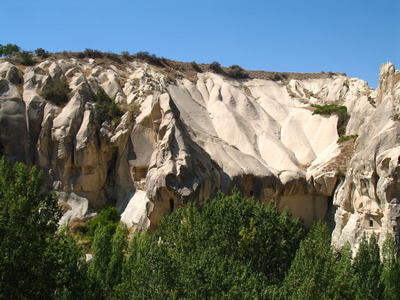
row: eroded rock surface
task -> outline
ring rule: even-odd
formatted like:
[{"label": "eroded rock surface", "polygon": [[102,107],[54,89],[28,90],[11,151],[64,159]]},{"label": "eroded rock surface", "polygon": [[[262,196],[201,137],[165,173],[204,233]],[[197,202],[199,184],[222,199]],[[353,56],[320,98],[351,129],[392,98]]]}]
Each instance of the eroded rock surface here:
[{"label": "eroded rock surface", "polygon": [[[374,91],[362,80],[338,74],[302,79],[291,78],[281,81],[258,79],[234,79],[209,72],[197,73],[197,80],[189,80],[182,76],[171,81],[156,67],[137,61],[115,66],[88,60],[47,60],[38,65],[21,70],[9,62],[0,62],[0,139],[1,153],[13,159],[36,165],[45,172],[46,188],[55,189],[74,209],[73,217],[87,208],[75,204],[81,198],[89,204],[86,213],[110,204],[117,206],[128,225],[156,228],[163,213],[168,213],[192,201],[202,204],[206,197],[213,197],[219,189],[228,194],[235,185],[247,197],[253,196],[265,203],[274,201],[280,210],[288,206],[295,216],[303,217],[308,227],[315,219],[324,219],[331,206],[333,194],[336,210],[334,240],[339,246],[346,239],[351,239],[354,245],[373,219],[373,230],[389,232],[397,225],[397,185],[398,104],[399,99],[398,74],[391,65],[384,65],[381,70],[379,90]],[[355,147],[346,152],[344,146],[338,144],[337,116],[314,115],[312,104],[324,105],[332,103],[346,106],[351,116],[346,129],[346,135],[359,135]],[[103,120],[94,96],[100,86],[125,112],[119,123]],[[58,78],[67,80],[71,90],[67,104],[57,105],[41,96],[42,87]],[[355,152],[344,179],[338,187],[338,171],[346,172],[347,163]]]},{"label": "eroded rock surface", "polygon": [[[400,93],[400,72],[395,70],[391,62],[381,66],[379,78],[380,80],[376,95],[377,108],[367,115],[366,118],[358,130],[357,149],[349,165],[344,181],[335,192],[334,204],[337,208],[335,217],[336,227],[333,233],[333,243],[341,247],[347,240],[356,249],[360,239],[365,232],[368,236],[374,233],[378,235],[381,246],[388,233],[394,233],[397,237],[400,231],[399,223],[400,213],[398,202],[400,195],[399,175],[400,167],[400,149],[399,145],[400,139],[399,107]],[[397,240],[398,246],[400,246],[398,238]]]}]

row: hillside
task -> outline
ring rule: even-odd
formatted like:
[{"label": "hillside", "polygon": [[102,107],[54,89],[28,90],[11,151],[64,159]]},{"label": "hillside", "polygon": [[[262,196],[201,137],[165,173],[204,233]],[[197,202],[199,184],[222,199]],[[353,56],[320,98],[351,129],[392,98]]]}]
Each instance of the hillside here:
[{"label": "hillside", "polygon": [[[248,71],[235,67],[177,62],[148,55],[131,56],[105,55],[93,58],[77,53],[56,53],[44,59],[36,58],[36,65],[25,67],[12,60],[0,60],[0,136],[1,154],[12,160],[37,166],[45,172],[46,189],[58,191],[61,201],[67,202],[72,208],[64,215],[63,223],[109,205],[115,205],[122,214],[122,220],[130,226],[157,228],[162,213],[168,213],[192,201],[202,204],[207,196],[215,196],[218,190],[228,193],[236,186],[247,197],[253,196],[265,204],[273,200],[280,211],[287,205],[295,215],[304,218],[308,227],[315,220],[335,220],[333,238],[334,244],[341,245],[348,239],[355,248],[363,232],[376,232],[382,241],[386,233],[398,231],[397,176],[400,155],[399,151],[400,75],[389,62],[381,67],[379,88],[375,91],[360,79],[347,77],[340,73],[319,73],[313,74]],[[319,114],[317,109],[331,104],[330,113]],[[332,108],[347,107],[342,117]],[[344,138],[339,144],[339,131]],[[103,89],[108,97],[101,94]]]}]

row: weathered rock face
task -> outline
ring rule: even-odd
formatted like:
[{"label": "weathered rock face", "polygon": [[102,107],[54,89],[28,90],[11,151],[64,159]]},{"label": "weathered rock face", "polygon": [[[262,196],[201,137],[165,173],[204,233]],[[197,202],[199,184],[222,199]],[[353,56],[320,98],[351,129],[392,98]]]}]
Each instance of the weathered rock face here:
[{"label": "weathered rock face", "polygon": [[400,72],[395,70],[391,62],[381,66],[379,78],[379,86],[376,92],[377,96],[377,108],[367,115],[365,120],[358,130],[357,148],[347,170],[346,178],[335,193],[334,204],[337,208],[335,219],[336,227],[333,233],[333,242],[339,246],[343,245],[348,240],[354,248],[358,247],[359,240],[365,231],[369,235],[373,233],[378,235],[381,245],[389,232],[398,236],[400,229],[399,225],[400,213],[398,202],[400,195],[399,175],[400,167],[400,149],[399,145],[400,139],[399,113],[400,87]]},{"label": "weathered rock face", "polygon": [[[337,209],[334,241],[339,244],[351,234],[354,243],[364,228],[361,219],[370,214],[375,221],[374,226],[389,228],[397,217],[386,212],[391,207],[398,207],[391,194],[396,194],[397,175],[397,121],[388,117],[396,113],[399,91],[396,80],[398,73],[388,65],[382,68],[380,88],[375,92],[362,80],[338,75],[280,81],[257,79],[236,80],[210,72],[197,74],[197,81],[180,78],[170,83],[159,69],[142,62],[131,62],[119,67],[89,61],[70,59],[43,62],[22,72],[9,62],[0,62],[0,143],[2,154],[13,159],[36,165],[45,171],[46,188],[59,191],[61,198],[73,208],[69,217],[82,216],[92,209],[98,209],[110,204],[117,206],[127,224],[155,228],[163,213],[168,213],[192,200],[202,204],[206,197],[215,195],[219,189],[228,193],[236,185],[246,197],[253,196],[265,203],[272,201],[281,209],[288,206],[295,216],[304,217],[307,226],[317,219],[324,219],[335,193],[334,205]],[[344,171],[351,154],[344,151],[345,147],[337,144],[337,117],[313,115],[311,104],[330,104],[346,105],[351,116],[346,134],[359,134],[356,151],[347,173],[346,179],[337,190],[338,168]],[[103,121],[94,98],[99,85],[126,111],[118,126],[110,121]],[[41,88],[57,78],[66,79],[72,91],[66,104],[59,106],[42,98]],[[135,105],[141,107],[138,115],[131,108]]]}]

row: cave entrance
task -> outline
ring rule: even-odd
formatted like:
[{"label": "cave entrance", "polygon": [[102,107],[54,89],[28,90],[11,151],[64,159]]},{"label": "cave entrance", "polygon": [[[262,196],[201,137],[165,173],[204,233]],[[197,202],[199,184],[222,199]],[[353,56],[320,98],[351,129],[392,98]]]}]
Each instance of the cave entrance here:
[{"label": "cave entrance", "polygon": [[174,210],[174,200],[172,199],[169,200],[170,208],[170,212],[171,214]]}]

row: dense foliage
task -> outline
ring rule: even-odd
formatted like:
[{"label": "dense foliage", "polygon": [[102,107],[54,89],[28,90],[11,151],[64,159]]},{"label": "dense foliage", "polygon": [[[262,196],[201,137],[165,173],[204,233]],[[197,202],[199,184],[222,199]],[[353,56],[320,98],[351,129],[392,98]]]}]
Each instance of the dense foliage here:
[{"label": "dense foliage", "polygon": [[162,219],[158,230],[153,233],[135,232],[128,243],[128,228],[122,223],[118,223],[119,213],[113,208],[104,209],[91,224],[94,234],[91,250],[93,260],[87,263],[82,249],[66,228],[57,229],[61,214],[54,193],[41,193],[43,174],[34,167],[29,171],[27,167],[17,162],[12,168],[7,160],[1,159],[0,167],[0,299],[228,299],[398,299],[400,292],[400,262],[393,238],[389,236],[383,247],[382,259],[375,235],[362,238],[357,254],[353,256],[348,243],[339,251],[333,251],[326,224],[316,223],[307,235],[300,219],[293,219],[287,210],[279,214],[273,205],[264,206],[253,199],[243,199],[236,190],[229,196],[219,193],[215,199],[208,199],[202,208],[190,204],[186,210],[182,208]]},{"label": "dense foliage", "polygon": [[57,198],[54,193],[40,194],[43,174],[34,167],[29,171],[25,165],[16,162],[11,171],[10,162],[3,158],[0,162],[0,289],[0,299],[49,299],[54,298],[56,290],[59,298],[73,285],[78,286],[81,280],[77,281],[81,275],[78,265],[81,261],[82,255],[75,243],[65,231],[57,235],[58,223],[61,215],[57,205]]}]

